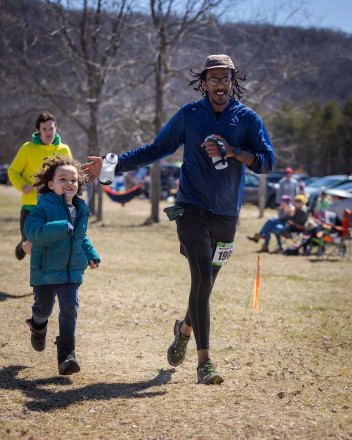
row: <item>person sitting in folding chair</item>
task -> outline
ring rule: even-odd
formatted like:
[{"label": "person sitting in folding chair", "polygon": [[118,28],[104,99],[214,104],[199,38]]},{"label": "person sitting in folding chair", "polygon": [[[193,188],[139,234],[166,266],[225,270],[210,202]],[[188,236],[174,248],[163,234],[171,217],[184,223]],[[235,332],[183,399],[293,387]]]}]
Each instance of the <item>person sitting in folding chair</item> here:
[{"label": "person sitting in folding chair", "polygon": [[294,207],[291,202],[291,197],[287,195],[283,195],[280,199],[280,204],[278,208],[278,218],[271,218],[267,220],[258,233],[256,233],[252,236],[247,236],[247,239],[253,241],[257,243],[262,238],[264,239],[264,243],[259,251],[260,252],[269,252],[269,245],[270,239],[272,234],[276,235],[278,243],[278,248],[274,253],[278,253],[282,251],[282,245],[281,241],[280,234],[283,231],[288,220],[291,219],[294,211]]},{"label": "person sitting in folding chair", "polygon": [[308,212],[307,208],[305,204],[305,196],[300,194],[295,197],[294,201],[294,205],[295,209],[293,214],[291,218],[287,222],[285,227],[280,234],[282,237],[289,238],[293,238],[299,233],[304,231],[304,226],[308,218]]}]

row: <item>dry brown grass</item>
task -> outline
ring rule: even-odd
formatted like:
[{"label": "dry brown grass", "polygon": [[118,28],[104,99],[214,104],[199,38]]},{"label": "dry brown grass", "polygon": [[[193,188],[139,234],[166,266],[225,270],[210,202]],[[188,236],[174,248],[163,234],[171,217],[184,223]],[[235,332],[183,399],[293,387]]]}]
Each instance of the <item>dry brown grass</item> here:
[{"label": "dry brown grass", "polygon": [[30,316],[32,297],[29,281],[29,260],[16,261],[13,250],[19,238],[18,222],[21,195],[11,187],[0,186],[1,211],[0,216],[1,264],[0,299],[1,314],[0,341],[0,439],[180,439],[185,438],[201,440],[220,439],[352,439],[351,369],[352,351],[351,261],[337,259],[317,261],[315,257],[287,257],[280,255],[263,255],[259,313],[252,311],[252,286],[257,246],[244,238],[262,224],[255,207],[245,206],[242,211],[234,255],[219,276],[212,297],[212,357],[226,380],[221,386],[196,386],[196,350],[192,339],[185,364],[174,370],[166,361],[166,351],[173,338],[172,330],[175,319],[184,315],[189,289],[188,264],[180,254],[174,223],[161,214],[161,223],[144,228],[139,226],[150,213],[149,201],[133,200],[124,207],[105,200],[104,225],[91,222],[88,234],[102,258],[101,268],[94,271],[87,270],[81,290],[76,352],[82,368],[79,374],[68,377],[58,376],[54,340],[58,332],[57,305],[49,323],[47,349],[39,354],[31,348],[25,319]]}]

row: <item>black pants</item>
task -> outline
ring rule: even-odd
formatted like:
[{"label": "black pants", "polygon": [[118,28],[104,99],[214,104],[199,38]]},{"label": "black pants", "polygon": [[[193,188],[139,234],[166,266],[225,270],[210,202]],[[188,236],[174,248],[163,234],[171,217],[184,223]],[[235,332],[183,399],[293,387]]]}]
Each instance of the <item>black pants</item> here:
[{"label": "black pants", "polygon": [[191,276],[191,285],[188,308],[185,318],[185,323],[193,328],[194,335],[196,342],[197,350],[205,349],[209,349],[210,319],[210,312],[209,301],[211,293],[216,277],[220,270],[221,266],[213,265],[212,263],[215,251],[218,243],[232,243],[234,240],[238,219],[238,217],[213,214],[197,206],[187,204],[177,203],[185,208],[183,215],[176,220],[179,240],[181,245],[181,253],[187,257],[189,263]]},{"label": "black pants", "polygon": [[21,239],[21,243],[27,240],[27,239],[24,233],[24,228],[25,222],[30,212],[31,211],[22,208],[21,210],[20,217],[20,223]]}]

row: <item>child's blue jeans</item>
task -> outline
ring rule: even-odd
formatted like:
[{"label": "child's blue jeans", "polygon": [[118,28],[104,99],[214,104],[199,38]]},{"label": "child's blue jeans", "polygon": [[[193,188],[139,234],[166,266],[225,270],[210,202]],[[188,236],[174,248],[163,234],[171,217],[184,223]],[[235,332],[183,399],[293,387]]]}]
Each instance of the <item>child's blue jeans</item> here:
[{"label": "child's blue jeans", "polygon": [[66,284],[55,284],[34,286],[34,302],[32,306],[32,315],[35,323],[42,324],[46,322],[50,316],[52,314],[55,302],[55,296],[57,295],[59,306],[59,336],[65,335],[74,336],[75,334],[77,319],[77,311],[79,306],[78,299],[78,291],[80,284],[74,283],[68,283]]}]

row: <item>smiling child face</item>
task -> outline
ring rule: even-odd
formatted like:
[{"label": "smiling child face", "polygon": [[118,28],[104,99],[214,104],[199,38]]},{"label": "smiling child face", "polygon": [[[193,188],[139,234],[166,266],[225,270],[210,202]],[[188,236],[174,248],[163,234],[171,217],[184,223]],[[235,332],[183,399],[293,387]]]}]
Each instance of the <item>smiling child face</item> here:
[{"label": "smiling child face", "polygon": [[49,187],[54,193],[58,195],[65,194],[67,204],[72,204],[73,197],[77,194],[78,190],[78,172],[75,166],[69,165],[63,165],[57,167],[54,175],[53,180],[48,182]]}]

